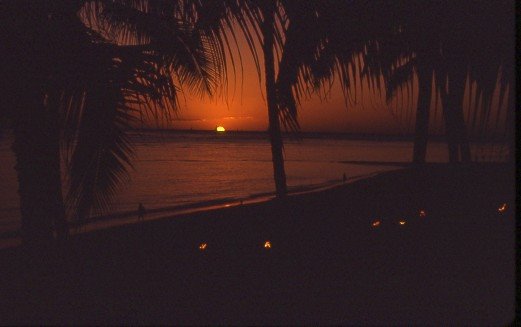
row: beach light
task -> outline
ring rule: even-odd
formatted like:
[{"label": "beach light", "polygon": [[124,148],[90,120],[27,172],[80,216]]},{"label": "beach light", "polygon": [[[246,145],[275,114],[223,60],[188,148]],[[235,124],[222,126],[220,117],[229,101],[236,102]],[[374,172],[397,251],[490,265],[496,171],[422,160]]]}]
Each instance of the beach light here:
[{"label": "beach light", "polygon": [[504,213],[505,212],[507,208],[507,205],[508,204],[504,203],[498,208],[498,212],[500,213]]},{"label": "beach light", "polygon": [[270,249],[271,248],[271,244],[270,241],[266,241],[264,244],[264,248],[266,249]]},{"label": "beach light", "polygon": [[399,225],[403,225],[402,226],[406,224],[406,221],[402,219],[402,220],[399,221]]},{"label": "beach light", "polygon": [[419,211],[419,216],[422,217],[426,217],[426,211],[422,209]]},{"label": "beach light", "polygon": [[206,250],[207,246],[207,243],[201,243],[199,246],[199,250],[203,251]]},{"label": "beach light", "polygon": [[373,227],[375,228],[380,226],[381,222],[380,220],[376,220],[372,222],[372,227]]}]

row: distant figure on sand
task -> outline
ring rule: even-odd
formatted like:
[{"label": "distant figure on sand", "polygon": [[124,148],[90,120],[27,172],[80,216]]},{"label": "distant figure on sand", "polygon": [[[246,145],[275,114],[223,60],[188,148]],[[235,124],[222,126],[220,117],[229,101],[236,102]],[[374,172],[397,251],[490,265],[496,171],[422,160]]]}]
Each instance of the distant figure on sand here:
[{"label": "distant figure on sand", "polygon": [[343,174],[343,182],[344,184],[347,180],[346,174],[344,172]]},{"label": "distant figure on sand", "polygon": [[144,220],[145,210],[145,208],[142,203],[139,203],[138,210],[138,219],[139,221]]}]

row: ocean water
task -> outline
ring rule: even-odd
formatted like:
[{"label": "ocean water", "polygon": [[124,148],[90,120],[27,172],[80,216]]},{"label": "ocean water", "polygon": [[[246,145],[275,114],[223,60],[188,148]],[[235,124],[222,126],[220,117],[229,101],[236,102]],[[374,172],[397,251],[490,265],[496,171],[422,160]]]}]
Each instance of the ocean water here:
[{"label": "ocean water", "polygon": [[[132,136],[135,146],[134,168],[130,170],[129,181],[120,187],[109,212],[93,212],[93,216],[135,211],[140,201],[148,210],[187,205],[223,199],[240,199],[265,195],[274,192],[273,174],[270,145],[265,133],[230,133],[218,134],[214,132],[198,133],[143,132]],[[349,179],[399,168],[399,166],[385,163],[400,162],[405,163],[410,162],[412,155],[412,141],[402,141],[353,140],[338,138],[304,138],[300,140],[286,140],[284,149],[287,183],[290,190],[321,186],[340,182],[344,173]],[[5,134],[0,144],[0,233],[20,229],[20,219],[14,156],[10,148],[13,138]],[[431,162],[447,162],[447,153],[445,143],[431,142],[428,148],[427,160]]]}]

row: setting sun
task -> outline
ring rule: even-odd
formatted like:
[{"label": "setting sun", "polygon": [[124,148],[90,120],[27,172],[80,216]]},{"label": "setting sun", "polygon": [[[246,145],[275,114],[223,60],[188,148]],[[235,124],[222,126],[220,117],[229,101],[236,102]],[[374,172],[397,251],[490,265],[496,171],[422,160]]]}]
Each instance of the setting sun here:
[{"label": "setting sun", "polygon": [[216,129],[217,132],[225,132],[225,128],[222,126],[218,126]]}]

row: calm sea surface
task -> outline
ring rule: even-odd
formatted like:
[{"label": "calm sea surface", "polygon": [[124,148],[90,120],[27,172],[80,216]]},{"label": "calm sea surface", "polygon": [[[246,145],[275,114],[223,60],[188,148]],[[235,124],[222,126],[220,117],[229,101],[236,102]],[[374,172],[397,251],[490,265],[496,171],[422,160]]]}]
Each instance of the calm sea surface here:
[{"label": "calm sea surface", "polygon": [[[261,133],[170,133],[149,132],[134,135],[135,152],[134,169],[130,171],[129,183],[122,185],[115,199],[110,212],[104,213],[95,212],[94,215],[116,213],[136,210],[138,203],[142,202],[147,209],[152,209],[203,202],[225,198],[244,198],[274,191],[274,187],[270,146],[265,135]],[[412,155],[412,142],[398,141],[379,141],[313,138],[305,138],[301,140],[285,140],[285,161],[288,187],[293,190],[308,186],[339,182],[344,172],[350,178],[400,168],[383,162],[409,162]],[[16,177],[14,169],[15,160],[10,148],[13,138],[6,134],[0,143],[0,232],[19,229],[20,225],[19,204]],[[442,143],[430,143],[428,150],[428,162],[447,162],[446,146]],[[352,164],[344,161],[361,161],[374,163]]]}]

